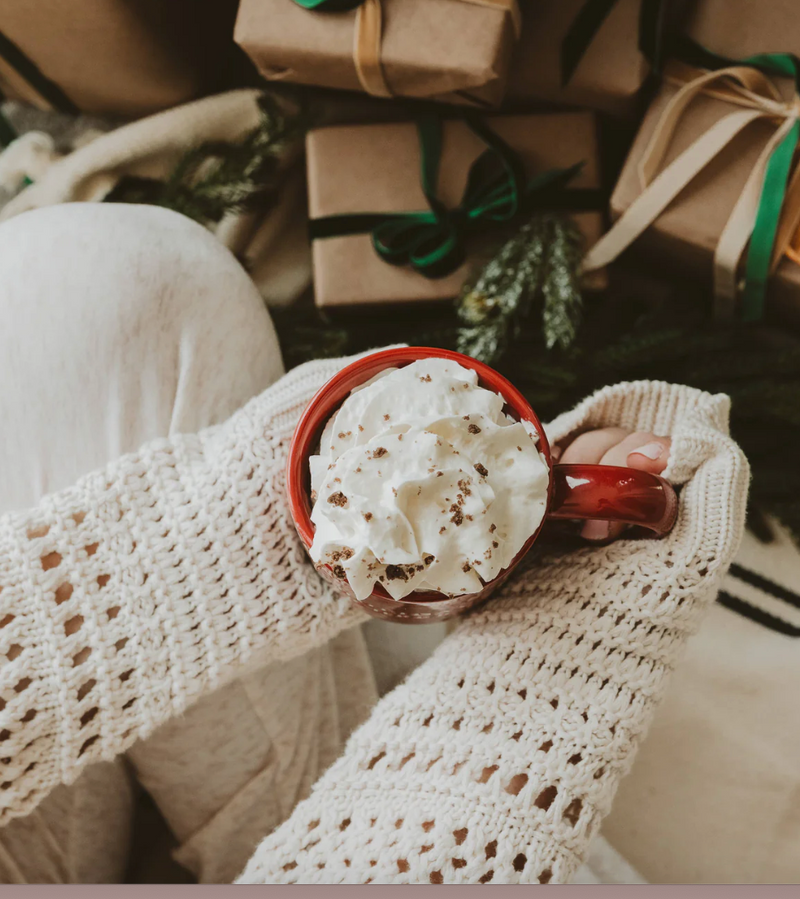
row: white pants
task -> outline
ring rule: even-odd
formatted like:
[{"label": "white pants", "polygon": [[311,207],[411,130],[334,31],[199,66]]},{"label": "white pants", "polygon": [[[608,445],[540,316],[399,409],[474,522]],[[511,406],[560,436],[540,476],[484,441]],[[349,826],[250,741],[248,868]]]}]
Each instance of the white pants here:
[{"label": "white pants", "polygon": [[[199,226],[178,214],[147,207],[71,203],[25,214],[0,226],[0,428],[0,512],[30,506],[44,494],[67,486],[79,476],[155,437],[200,429],[224,419],[281,375],[283,369],[274,329],[259,294],[231,254]],[[284,818],[339,752],[347,735],[366,715],[377,695],[362,633],[357,630],[298,660],[257,670],[204,699],[131,750],[125,759],[94,766],[70,787],[59,787],[29,816],[0,829],[0,882],[121,882],[125,876],[131,836],[135,778],[150,793],[178,842],[177,858],[201,882],[231,882],[260,840]],[[337,687],[340,676],[362,687],[343,694]]]}]

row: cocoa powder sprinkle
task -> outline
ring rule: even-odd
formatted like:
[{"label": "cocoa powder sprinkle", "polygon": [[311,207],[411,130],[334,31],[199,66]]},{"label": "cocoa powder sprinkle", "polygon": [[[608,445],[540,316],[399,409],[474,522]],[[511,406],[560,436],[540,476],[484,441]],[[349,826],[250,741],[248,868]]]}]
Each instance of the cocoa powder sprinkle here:
[{"label": "cocoa powder sprinkle", "polygon": [[408,581],[408,573],[404,567],[400,565],[388,565],[386,568],[386,578],[391,581],[394,580]]},{"label": "cocoa powder sprinkle", "polygon": [[468,432],[472,434],[477,434],[481,432],[481,431],[480,427],[479,427],[473,423],[468,426]]},{"label": "cocoa powder sprinkle", "polygon": [[483,477],[488,477],[488,471],[485,466],[481,463],[476,463],[474,466],[475,470]]},{"label": "cocoa powder sprinkle", "polygon": [[347,505],[348,501],[347,497],[339,490],[328,497],[328,502],[333,505],[339,507],[343,507]]}]

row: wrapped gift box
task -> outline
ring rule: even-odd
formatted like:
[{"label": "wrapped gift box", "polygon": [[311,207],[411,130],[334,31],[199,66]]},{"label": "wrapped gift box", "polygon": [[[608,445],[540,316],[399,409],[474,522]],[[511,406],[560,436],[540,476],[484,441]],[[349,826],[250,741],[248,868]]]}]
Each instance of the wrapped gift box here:
[{"label": "wrapped gift box", "polygon": [[713,0],[693,0],[686,13],[684,31],[691,38],[715,53],[734,59],[739,59],[753,54],[765,52],[792,52],[800,56],[800,8],[795,0]]},{"label": "wrapped gift box", "polygon": [[[429,208],[420,183],[420,150],[416,125],[410,122],[373,125],[325,127],[310,132],[306,141],[310,219],[353,213],[410,212]],[[430,279],[410,268],[391,265],[376,255],[369,233],[317,238],[312,247],[315,295],[318,306],[325,309],[354,310],[390,304],[420,304],[453,299],[489,243],[494,248],[508,233],[485,231],[470,244],[467,261],[447,277]],[[579,188],[600,188],[596,122],[591,112],[496,117],[487,120],[493,131],[515,149],[529,177],[555,167],[564,167],[583,161],[585,165],[568,186]],[[445,122],[437,196],[451,209],[461,200],[470,166],[486,147],[461,119]],[[603,214],[596,210],[573,215],[590,247],[603,231]],[[604,272],[595,272],[585,286],[596,289],[605,285]]]},{"label": "wrapped gift box", "polygon": [[[393,95],[495,106],[503,99],[515,33],[512,16],[499,6],[485,5],[464,0],[381,0],[383,22],[380,44],[380,58],[385,80]],[[351,90],[364,90],[354,61],[354,40],[358,10],[331,13],[305,9],[293,0],[241,0],[234,37],[266,78]]]},{"label": "wrapped gift box", "polygon": [[125,117],[139,117],[188,100],[219,87],[231,47],[237,0],[46,0],[2,0],[0,15],[0,91],[7,96],[42,107]]},{"label": "wrapped gift box", "polygon": [[[691,181],[628,249],[627,253],[646,254],[653,264],[671,273],[702,280],[712,290],[714,252],[728,220],[759,157],[776,130],[776,123],[758,119],[747,126]],[[639,166],[667,104],[679,88],[676,84],[666,83],[648,109],[611,198],[612,217],[619,220],[642,193]],[[741,108],[714,96],[700,95],[684,110],[660,167],[660,172],[724,117]],[[769,316],[800,324],[800,265],[784,257],[770,280],[767,311]],[[778,84],[787,99],[793,90],[788,79],[781,79]],[[733,311],[729,309],[722,314],[728,317]]]},{"label": "wrapped gift box", "polygon": [[633,111],[638,93],[650,68],[638,47],[639,13],[641,0],[618,0],[598,30],[568,83],[562,85],[562,43],[586,0],[530,0],[524,5],[522,32],[515,53],[509,77],[508,99],[515,101],[537,101],[588,107],[619,116],[628,116]]}]

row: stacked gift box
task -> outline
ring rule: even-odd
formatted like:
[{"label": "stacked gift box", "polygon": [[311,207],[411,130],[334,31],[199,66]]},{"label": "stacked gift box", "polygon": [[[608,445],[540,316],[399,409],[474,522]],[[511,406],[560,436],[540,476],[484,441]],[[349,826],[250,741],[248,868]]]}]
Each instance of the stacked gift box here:
[{"label": "stacked gift box", "polygon": [[[744,74],[708,75],[732,61],[777,48],[792,50],[791,0],[443,0],[177,0],[104,0],[66,5],[52,0],[6,0],[0,13],[0,86],[5,94],[40,106],[136,117],[257,77],[276,85],[302,85],[310,95],[353,96],[347,123],[314,128],[307,137],[307,182],[316,304],[327,313],[422,306],[453,300],[470,274],[527,216],[550,210],[571,214],[583,237],[586,259],[582,285],[589,291],[603,289],[616,268],[642,256],[658,269],[709,284],[719,318],[800,320],[800,273],[794,235],[800,216],[800,190],[787,141],[795,141],[796,84],[780,58],[740,66]],[[399,230],[412,241],[456,240],[449,265],[418,266],[415,253],[381,252],[377,230]],[[504,165],[513,203],[483,211],[468,197],[477,168],[496,180]],[[435,152],[425,148],[419,122],[424,117],[440,120]],[[532,190],[537,178],[566,171],[558,189]],[[478,120],[504,147],[500,153],[474,130]],[[436,183],[425,185],[424,165],[433,165]],[[743,115],[752,117],[723,142],[723,137]],[[251,69],[231,65],[238,52]],[[45,15],[52,28],[33,27]]]},{"label": "stacked gift box", "polygon": [[[572,203],[574,218],[588,247],[599,238],[605,221],[597,117],[593,109],[564,109],[575,97],[558,97],[552,86],[561,74],[525,67],[541,40],[541,31],[528,25],[532,7],[509,0],[382,0],[328,12],[289,0],[242,0],[234,36],[266,79],[361,91],[391,103],[394,121],[371,123],[367,112],[361,122],[314,129],[307,138],[308,195],[315,292],[317,307],[332,315],[354,312],[372,315],[383,309],[420,309],[453,300],[472,271],[524,217],[537,210],[558,209],[564,199],[585,196],[584,208]],[[445,232],[453,220],[464,247],[458,262],[433,274],[410,258],[402,262],[376,251],[376,228],[397,225],[405,214],[413,231],[413,216],[431,208],[421,172],[426,152],[418,123],[421,115],[442,118],[441,146],[437,151],[435,199],[446,212]],[[490,215],[471,218],[465,193],[477,160],[490,151],[469,123],[478,117],[511,152],[524,180],[518,214],[503,222]],[[598,107],[628,112],[647,72],[634,37],[625,84],[612,81],[597,93]],[[561,191],[528,194],[525,187],[544,173],[572,168],[575,172]],[[555,3],[545,5],[564,32],[571,12]],[[587,290],[606,286],[605,273],[597,270],[583,279]],[[530,106],[531,96],[538,111],[514,115],[503,114],[503,105]],[[592,79],[593,63],[590,57],[578,67]],[[377,43],[373,11],[381,17]],[[523,90],[510,90],[509,75],[515,71],[514,83]],[[616,13],[610,20],[611,32],[620,25]],[[425,229],[411,239],[427,240]],[[354,218],[367,224],[354,231]]]},{"label": "stacked gift box", "polygon": [[[793,245],[800,220],[798,170],[792,168],[796,144],[797,85],[789,52],[800,49],[800,42],[786,24],[793,22],[794,5],[789,2],[746,0],[703,0],[688,11],[683,30],[696,44],[677,44],[681,56],[666,63],[661,85],[646,112],[611,198],[611,212],[625,244],[628,227],[639,233],[642,215],[650,223],[630,245],[630,252],[641,252],[664,270],[678,268],[712,288],[718,318],[759,320],[766,310],[779,320],[800,324],[800,268]],[[736,63],[776,47],[788,53],[762,55],[756,68]],[[613,247],[597,259],[605,264],[617,249]]]}]

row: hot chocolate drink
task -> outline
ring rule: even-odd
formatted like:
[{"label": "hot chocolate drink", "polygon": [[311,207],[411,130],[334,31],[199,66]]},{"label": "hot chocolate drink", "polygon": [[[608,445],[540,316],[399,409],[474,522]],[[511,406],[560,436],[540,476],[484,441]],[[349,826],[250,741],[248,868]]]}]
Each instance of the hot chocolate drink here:
[{"label": "hot chocolate drink", "polygon": [[330,565],[337,576],[347,581],[358,599],[365,599],[380,583],[392,598],[401,599],[414,591],[437,591],[449,597],[477,593],[509,565],[541,523],[546,510],[549,479],[548,465],[537,447],[538,436],[531,425],[507,417],[502,397],[478,385],[477,373],[450,360],[431,358],[384,371],[351,393],[325,426],[318,453],[309,459],[315,532],[310,554],[317,565]]}]

